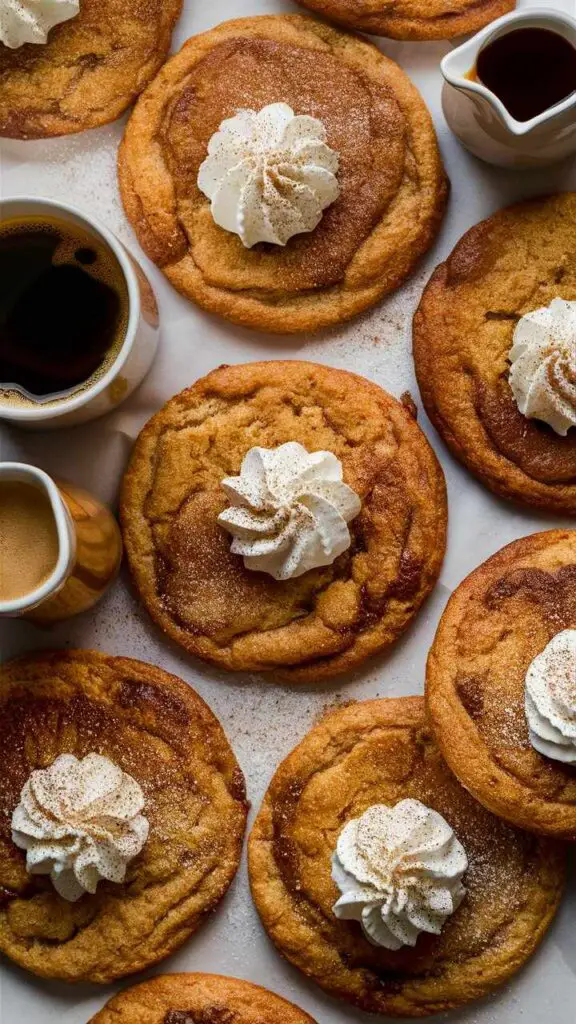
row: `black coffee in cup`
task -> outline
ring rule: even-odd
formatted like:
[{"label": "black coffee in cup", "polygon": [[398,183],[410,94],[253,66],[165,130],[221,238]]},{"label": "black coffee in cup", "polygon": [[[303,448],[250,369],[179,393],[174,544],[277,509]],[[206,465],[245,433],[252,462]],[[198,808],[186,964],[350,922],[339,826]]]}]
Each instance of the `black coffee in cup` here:
[{"label": "black coffee in cup", "polygon": [[0,396],[21,404],[35,404],[57,400],[92,384],[103,375],[116,357],[124,339],[128,321],[129,300],[125,278],[118,260],[102,240],[76,225],[63,220],[30,217],[5,220],[0,226]]}]

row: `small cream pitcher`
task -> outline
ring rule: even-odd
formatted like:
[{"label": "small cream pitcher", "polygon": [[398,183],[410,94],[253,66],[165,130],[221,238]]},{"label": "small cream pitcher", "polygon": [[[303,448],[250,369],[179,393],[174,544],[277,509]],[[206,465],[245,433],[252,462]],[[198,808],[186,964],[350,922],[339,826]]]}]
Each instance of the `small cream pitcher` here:
[{"label": "small cream pitcher", "polygon": [[14,599],[0,600],[0,618],[24,617],[40,625],[49,625],[92,608],[108,589],[118,573],[122,555],[122,542],[119,527],[110,510],[94,496],[73,484],[54,480],[42,470],[34,466],[20,463],[0,462],[0,482],[15,482],[27,484],[47,498],[57,542],[57,556],[50,574],[39,586]]},{"label": "small cream pitcher", "polygon": [[[523,28],[547,29],[557,33],[576,47],[576,0],[519,0],[517,10],[496,20],[443,58],[441,68],[445,81],[442,97],[444,113],[449,126],[464,146],[477,157],[495,165],[517,168],[541,167],[558,161],[576,152],[576,92],[528,121],[520,122],[511,115],[499,98],[482,83],[467,77],[475,66],[480,51],[490,42],[512,31]],[[534,75],[540,72],[535,66]]]}]

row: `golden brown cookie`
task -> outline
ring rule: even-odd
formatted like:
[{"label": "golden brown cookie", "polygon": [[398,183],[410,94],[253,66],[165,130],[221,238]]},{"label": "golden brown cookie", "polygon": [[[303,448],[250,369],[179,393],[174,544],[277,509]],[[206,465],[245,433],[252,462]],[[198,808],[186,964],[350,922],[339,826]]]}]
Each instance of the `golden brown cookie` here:
[{"label": "golden brown cookie", "polygon": [[576,627],[576,531],[555,531],[537,533],[507,546],[474,571],[456,590],[445,609],[428,661],[427,699],[430,718],[446,761],[466,788],[492,812],[523,828],[564,839],[576,839],[576,772],[574,767],[541,755],[531,745],[524,706],[525,676],[531,662],[560,630]]},{"label": "golden brown cookie", "polygon": [[[119,169],[122,197],[129,218],[145,251],[179,291],[205,308],[244,325],[266,331],[289,332],[319,329],[351,318],[403,282],[420,255],[430,247],[444,211],[447,188],[431,118],[418,92],[401,69],[371,44],[304,16],[260,16],[230,21],[188,41],[151,84],[131,117],[120,151]],[[289,104],[297,114],[310,114],[325,122],[329,145],[340,154],[340,195],[313,232],[294,236],[285,247],[263,243],[246,250],[239,238],[214,224],[209,202],[197,187],[198,170],[206,156],[208,142],[221,123],[241,107],[258,110],[278,100]]]},{"label": "golden brown cookie", "polygon": [[[184,682],[158,668],[134,660],[78,650],[34,655],[7,663],[2,669],[0,685],[0,754],[3,774],[0,789],[0,950],[23,967],[41,976],[74,981],[104,982],[143,969],[167,956],[183,943],[224,895],[236,872],[240,857],[247,809],[243,776],[218,721],[197,694]],[[11,840],[11,816],[31,771],[49,766],[63,752],[81,758],[92,752],[106,756],[136,780],[144,790],[150,834],[141,854],[129,864],[125,884],[99,883],[95,896],[86,894],[74,904],[58,896],[48,877],[27,874],[24,854]]]},{"label": "golden brown cookie", "polygon": [[215,975],[198,973],[164,975],[127,990],[112,998],[106,1006],[92,1018],[90,1024],[315,1024],[312,1018],[302,1010],[272,992],[248,982]]},{"label": "golden brown cookie", "polygon": [[490,22],[514,9],[516,0],[298,0],[304,7],[346,26],[360,31],[402,40],[421,40],[448,39],[461,34],[476,32]]},{"label": "golden brown cookie", "polygon": [[576,429],[563,438],[540,421],[528,419],[519,412],[508,380],[509,356],[514,328],[522,315],[549,304],[554,297],[576,301],[576,193],[567,193],[513,205],[473,227],[458,244],[447,261],[436,269],[425,291],[414,321],[414,352],[418,381],[427,413],[455,455],[496,494],[560,512],[576,514]]},{"label": "golden brown cookie", "polygon": [[0,136],[25,139],[62,135],[100,126],[118,118],[151,80],[165,59],[170,47],[172,31],[181,11],[182,0],[81,0],[80,13],[74,18],[51,29],[47,45],[27,44],[13,50],[0,43]]},{"label": "golden brown cookie", "polygon": [[[488,813],[459,784],[444,763],[425,720],[424,698],[413,697],[352,704],[328,714],[281,764],[270,785],[250,837],[249,864],[252,893],[265,927],[281,954],[330,993],[365,1010],[392,1016],[421,1017],[456,1007],[486,994],[508,978],[528,959],[548,929],[563,890],[564,846],[513,829]],[[344,825],[378,802],[393,805],[405,798],[416,798],[442,815],[465,848],[470,866],[463,878],[466,894],[458,909],[447,920],[439,936],[420,934],[414,947],[391,951],[367,942],[357,921],[337,920],[331,908],[340,894],[331,877],[331,858]]]},{"label": "golden brown cookie", "polygon": [[[391,644],[408,624],[437,580],[445,547],[446,513],[445,483],[441,468],[411,412],[373,383],[348,372],[301,361],[269,362],[221,367],[169,401],[146,425],[136,443],[122,489],[121,514],[126,551],[137,589],[150,614],[169,636],[195,655],[230,670],[277,671],[291,682],[314,682],[343,672]],[[362,499],[362,512],[349,524],[353,544],[333,564],[281,582],[267,574],[246,569],[241,557],[230,552],[230,538],[216,518],[227,505],[221,479],[238,473],[243,457],[253,446],[272,448],[289,441],[298,441],[309,451],[330,450],[342,461],[345,480]]]}]

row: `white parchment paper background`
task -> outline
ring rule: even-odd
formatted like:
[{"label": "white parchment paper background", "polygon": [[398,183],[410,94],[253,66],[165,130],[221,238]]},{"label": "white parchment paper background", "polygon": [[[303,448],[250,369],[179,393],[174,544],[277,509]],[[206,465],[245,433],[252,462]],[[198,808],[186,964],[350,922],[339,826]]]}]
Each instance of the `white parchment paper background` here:
[{"label": "white parchment paper background", "polygon": [[[419,403],[410,350],[410,320],[427,277],[467,228],[494,210],[520,197],[576,187],[576,163],[564,164],[542,173],[499,171],[482,164],[463,152],[447,129],[441,111],[439,61],[451,44],[407,44],[379,41],[382,50],[398,61],[418,85],[433,113],[452,185],[452,198],[443,230],[432,252],[404,288],[362,319],[318,337],[264,337],[209,317],[177,295],[140,252],[121,210],[116,187],[115,157],[124,122],[69,138],[28,143],[0,140],[1,195],[26,193],[64,199],[98,215],[140,256],[156,287],[164,331],[159,354],[148,380],[119,411],[92,424],[64,431],[36,435],[5,426],[0,427],[0,457],[35,463],[51,473],[84,485],[112,504],[134,438],[146,420],[167,398],[220,363],[279,358],[304,358],[354,370],[369,377],[397,396],[408,388]],[[344,699],[422,693],[426,654],[448,596],[465,574],[508,541],[562,522],[505,504],[490,495],[449,456],[420,409],[420,420],[442,461],[449,484],[450,529],[448,553],[439,585],[417,620],[391,654],[355,676],[321,689],[290,689],[253,678],[223,675],[189,658],[165,641],[136,603],[124,574],[96,610],[46,633],[21,622],[0,623],[1,659],[43,647],[88,647],[147,660],[181,676],[198,690],[221,720],[245,772],[254,813],[275,766],[313,724],[325,706]],[[158,967],[157,972],[196,970],[227,974],[261,983],[304,1007],[322,1024],[367,1024],[371,1017],[327,997],[279,958],[266,938],[250,900],[244,863],[230,892],[212,919],[176,954]],[[545,943],[524,971],[492,998],[442,1018],[461,1024],[574,1024],[576,1013],[576,890],[573,886]],[[73,987],[41,981],[5,962],[0,969],[0,1021],[5,1024],[85,1024],[111,993],[113,988]],[[230,17],[295,10],[292,4],[277,0],[188,0],[173,45]]]}]

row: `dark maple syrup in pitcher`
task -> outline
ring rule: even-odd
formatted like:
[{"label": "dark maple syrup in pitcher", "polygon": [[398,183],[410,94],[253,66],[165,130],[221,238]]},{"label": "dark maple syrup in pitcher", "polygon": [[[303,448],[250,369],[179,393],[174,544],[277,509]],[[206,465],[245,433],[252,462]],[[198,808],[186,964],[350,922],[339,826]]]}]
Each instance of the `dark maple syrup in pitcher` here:
[{"label": "dark maple syrup in pitcher", "polygon": [[509,112],[517,121],[526,122],[554,106],[576,92],[576,48],[566,39],[555,31],[541,28],[520,28],[502,35],[487,44],[479,53],[476,64],[467,77],[484,85],[500,99]]}]

